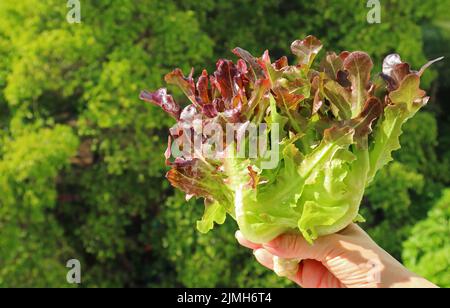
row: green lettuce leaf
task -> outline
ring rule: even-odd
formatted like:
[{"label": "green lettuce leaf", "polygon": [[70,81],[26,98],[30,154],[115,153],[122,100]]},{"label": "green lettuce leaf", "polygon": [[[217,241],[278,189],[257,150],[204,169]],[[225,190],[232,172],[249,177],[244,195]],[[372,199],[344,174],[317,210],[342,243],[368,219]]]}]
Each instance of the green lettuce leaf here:
[{"label": "green lettuce leaf", "polygon": [[420,89],[420,77],[415,74],[410,74],[403,80],[398,89],[390,93],[389,97],[391,104],[385,107],[383,116],[374,133],[374,138],[370,152],[370,171],[368,179],[368,184],[372,181],[378,170],[393,160],[392,156],[392,152],[401,148],[399,140],[402,133],[402,126],[422,108],[428,102],[429,98],[425,96],[425,92]]},{"label": "green lettuce leaf", "polygon": [[224,223],[226,219],[226,210],[219,202],[215,201],[211,203],[211,202],[205,200],[205,211],[201,220],[197,221],[197,229],[202,233],[206,233],[213,229],[215,223],[219,224],[219,225]]}]

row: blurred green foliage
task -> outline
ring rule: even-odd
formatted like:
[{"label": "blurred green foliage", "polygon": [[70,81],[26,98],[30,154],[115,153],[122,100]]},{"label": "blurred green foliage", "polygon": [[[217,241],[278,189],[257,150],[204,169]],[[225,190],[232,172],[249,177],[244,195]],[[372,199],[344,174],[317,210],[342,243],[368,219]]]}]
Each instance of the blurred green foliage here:
[{"label": "blurred green foliage", "polygon": [[441,287],[450,287],[450,276],[448,272],[450,265],[450,188],[444,191],[442,198],[432,207],[427,218],[420,222],[412,229],[411,236],[403,245],[403,258],[406,264],[411,270],[432,280]]},{"label": "blurred green foliage", "polygon": [[[191,67],[213,69],[217,58],[232,57],[230,49],[238,45],[258,54],[269,48],[273,57],[289,54],[290,41],[312,34],[322,39],[328,50],[365,50],[372,55],[379,69],[384,55],[396,51],[416,69],[429,58],[449,54],[450,34],[448,17],[444,14],[450,7],[450,0],[383,0],[382,23],[371,25],[366,22],[367,7],[365,1],[313,1],[269,0],[256,2],[243,0],[119,0],[81,1],[82,24],[68,24],[64,18],[68,10],[61,0],[1,0],[0,8],[0,286],[67,286],[65,263],[72,258],[80,259],[82,266],[82,287],[126,286],[249,287],[293,286],[256,264],[249,251],[239,247],[234,239],[236,225],[230,220],[210,234],[202,235],[195,231],[195,223],[203,209],[199,201],[187,201],[169,186],[163,177],[165,170],[162,154],[171,120],[158,109],[140,102],[136,97],[142,88],[155,89],[163,84],[162,76],[177,66],[186,71]],[[435,282],[448,287],[448,238],[448,193],[434,206],[444,187],[450,186],[450,123],[448,102],[450,73],[447,66],[441,63],[425,75],[425,86],[433,96],[429,108],[408,123],[401,141],[403,149],[396,153],[396,161],[383,170],[367,193],[362,209],[367,222],[363,225],[379,244],[399,259],[403,256],[407,266]]]}]

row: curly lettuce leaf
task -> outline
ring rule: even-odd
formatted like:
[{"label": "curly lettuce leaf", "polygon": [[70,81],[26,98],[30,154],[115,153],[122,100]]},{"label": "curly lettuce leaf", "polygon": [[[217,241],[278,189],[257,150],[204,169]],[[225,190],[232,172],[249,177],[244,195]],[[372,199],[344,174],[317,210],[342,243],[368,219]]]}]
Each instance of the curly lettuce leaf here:
[{"label": "curly lettuce leaf", "polygon": [[368,87],[370,79],[370,74],[373,67],[373,63],[369,55],[363,52],[353,52],[347,57],[343,63],[343,67],[348,73],[348,78],[351,84],[351,107],[352,115],[356,116],[360,113],[362,109],[364,104],[368,97]]},{"label": "curly lettuce leaf", "polygon": [[306,67],[311,67],[312,64],[315,58],[322,48],[323,46],[320,40],[315,37],[310,35],[303,40],[298,40],[294,41],[291,45],[291,50],[294,55],[296,55],[299,63],[308,66]]},{"label": "curly lettuce leaf", "polygon": [[422,108],[428,102],[429,98],[425,96],[425,92],[420,89],[420,77],[415,74],[411,74],[404,78],[398,89],[390,93],[389,97],[391,104],[385,107],[383,116],[376,128],[374,132],[374,137],[370,153],[370,171],[368,179],[368,184],[372,181],[378,170],[393,160],[392,156],[392,152],[397,150],[401,147],[399,139],[402,133],[402,126]]},{"label": "curly lettuce leaf", "polygon": [[220,204],[220,203],[216,201],[210,202],[205,200],[205,210],[203,216],[201,220],[197,221],[197,228],[199,232],[203,233],[207,233],[214,228],[214,223],[221,225],[225,222],[226,218],[226,211],[225,207]]}]

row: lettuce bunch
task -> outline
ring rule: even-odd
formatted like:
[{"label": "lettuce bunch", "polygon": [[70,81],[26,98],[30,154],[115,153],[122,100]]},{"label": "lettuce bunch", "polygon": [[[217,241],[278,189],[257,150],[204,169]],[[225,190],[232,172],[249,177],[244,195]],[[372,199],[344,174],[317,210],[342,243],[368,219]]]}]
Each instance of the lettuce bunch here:
[{"label": "lettuce bunch", "polygon": [[[169,145],[165,154],[167,165],[171,167],[166,176],[173,186],[184,191],[188,197],[202,197],[205,201],[204,216],[197,224],[198,231],[207,232],[213,228],[215,223],[222,224],[228,214],[236,220],[243,235],[252,242],[265,243],[285,232],[299,232],[311,243],[320,236],[338,232],[353,222],[364,219],[357,214],[365,190],[379,170],[392,160],[391,153],[400,148],[399,139],[402,125],[430,100],[420,88],[420,79],[425,69],[435,61],[431,61],[418,71],[414,71],[396,54],[390,55],[385,59],[381,73],[372,79],[373,61],[365,52],[327,53],[319,64],[314,62],[323,45],[316,37],[309,36],[292,43],[291,49],[296,58],[296,63],[290,66],[285,56],[273,63],[267,51],[259,58],[240,48],[232,50],[240,58],[236,63],[222,59],[217,62],[217,70],[209,76],[205,69],[196,81],[192,72],[186,77],[179,68],[165,76],[166,83],[179,86],[190,102],[182,109],[164,87],[155,92],[142,91],[140,98],[159,106],[177,121],[170,130]],[[268,137],[268,150],[258,157],[242,156],[237,153],[252,141],[247,129],[252,124],[265,126],[264,134]],[[212,123],[225,129],[227,124],[234,124],[237,129],[231,140],[220,137],[218,141],[224,143],[223,151],[212,155],[211,132],[205,132],[201,129]],[[274,157],[277,161],[268,168],[266,162]],[[195,142],[204,150],[195,149]],[[266,157],[270,150],[273,156]]]}]

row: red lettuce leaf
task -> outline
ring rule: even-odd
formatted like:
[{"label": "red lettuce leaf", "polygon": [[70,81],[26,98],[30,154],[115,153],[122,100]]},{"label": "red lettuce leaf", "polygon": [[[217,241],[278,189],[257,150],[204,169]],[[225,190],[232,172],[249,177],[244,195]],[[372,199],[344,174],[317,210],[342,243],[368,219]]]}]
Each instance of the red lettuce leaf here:
[{"label": "red lettuce leaf", "polygon": [[142,91],[140,94],[140,99],[154,104],[161,107],[165,111],[173,117],[178,120],[180,116],[181,110],[180,106],[176,103],[171,95],[167,94],[167,88],[162,88],[154,92]]},{"label": "red lettuce leaf", "polygon": [[316,56],[319,53],[323,46],[320,40],[313,36],[309,36],[302,40],[298,40],[294,41],[291,45],[291,50],[293,54],[297,56],[299,64],[304,65],[310,67]]}]

